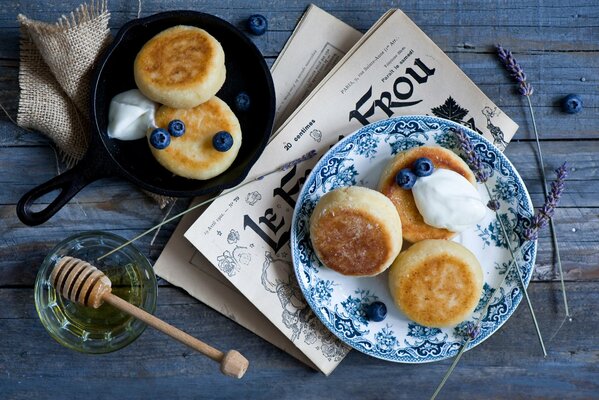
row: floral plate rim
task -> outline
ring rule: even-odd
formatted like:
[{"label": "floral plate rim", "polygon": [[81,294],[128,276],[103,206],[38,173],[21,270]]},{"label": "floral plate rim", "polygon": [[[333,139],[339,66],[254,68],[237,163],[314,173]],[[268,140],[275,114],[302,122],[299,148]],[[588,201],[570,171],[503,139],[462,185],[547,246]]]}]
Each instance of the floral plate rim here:
[{"label": "floral plate rim", "polygon": [[[408,357],[390,358],[389,355],[359,346],[336,330],[320,309],[310,294],[310,287],[306,286],[301,276],[304,265],[300,262],[298,254],[298,216],[303,206],[308,190],[312,185],[314,178],[315,171],[320,171],[327,161],[353,140],[366,132],[372,133],[375,129],[388,124],[396,124],[403,122],[407,124],[411,121],[431,122],[446,125],[450,128],[459,129],[466,133],[475,142],[482,143],[497,159],[490,165],[496,170],[498,161],[507,169],[509,176],[513,176],[518,187],[522,189],[525,210],[531,214],[534,210],[530,196],[522,179],[516,169],[506,156],[494,145],[487,139],[480,134],[456,122],[436,117],[425,115],[408,115],[394,117],[378,121],[363,127],[348,135],[330,148],[318,161],[307,178],[298,196],[291,223],[291,234],[290,239],[293,267],[299,286],[309,306],[318,317],[325,327],[347,345],[363,353],[383,360],[401,363],[422,363],[438,361],[452,357],[456,355],[460,347],[456,342],[444,347],[441,354],[422,358]],[[499,320],[487,321],[491,328],[482,329],[480,334],[474,339],[469,342],[467,351],[481,343],[501,328],[517,308],[522,299],[522,292],[516,282],[516,288],[507,293],[501,289],[508,288],[507,283],[503,281],[501,288],[497,304],[507,307],[507,312],[499,316]],[[523,252],[525,256],[523,266],[525,275],[524,279],[525,287],[529,285],[536,257],[537,243],[533,241],[524,246]],[[440,331],[435,328],[423,327],[425,330]],[[489,314],[487,313],[483,319],[483,327]],[[408,324],[409,330],[411,325],[422,327],[418,324]]]}]

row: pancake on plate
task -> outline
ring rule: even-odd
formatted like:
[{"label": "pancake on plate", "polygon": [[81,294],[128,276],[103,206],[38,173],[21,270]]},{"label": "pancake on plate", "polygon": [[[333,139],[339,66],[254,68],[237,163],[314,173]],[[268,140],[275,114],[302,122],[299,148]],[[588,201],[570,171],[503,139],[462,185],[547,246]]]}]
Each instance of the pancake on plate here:
[{"label": "pancake on plate", "polygon": [[216,94],[223,84],[226,76],[225,62],[225,55],[221,45],[214,37],[204,30],[196,27],[179,25],[162,31],[147,42],[137,54],[134,64],[134,73],[135,81],[140,91],[147,97],[156,102],[175,108],[192,108],[206,101]]},{"label": "pancake on plate", "polygon": [[401,221],[394,206],[389,199],[377,191],[362,187],[353,186],[335,189],[321,197],[310,218],[310,238],[316,254],[325,266],[344,275],[357,276],[374,276],[386,270],[397,256],[402,247]]},{"label": "pancake on plate", "polygon": [[445,327],[454,325],[467,319],[476,307],[482,294],[483,283],[483,273],[480,264],[472,252],[460,244],[445,240],[424,240],[414,244],[398,256],[389,270],[389,287],[395,303],[406,316],[419,324],[431,327]]},{"label": "pancake on plate", "polygon": [[[160,164],[170,171],[180,176],[193,179],[206,180],[222,173],[234,162],[242,143],[242,134],[240,124],[234,113],[225,102],[215,96],[196,107],[189,109],[177,109],[166,106],[161,106],[156,113],[155,119],[156,125],[160,128],[167,129],[169,122],[177,119],[183,121],[185,125],[185,133],[179,137],[172,137],[169,145],[164,149],[159,150],[149,144],[152,154]],[[213,141],[214,135],[221,131],[227,131],[233,136],[233,146],[227,151],[219,151],[214,148]]]},{"label": "pancake on plate", "polygon": [[411,168],[413,163],[419,158],[424,157],[431,159],[435,169],[442,168],[452,170],[460,174],[476,187],[476,181],[475,176],[466,163],[455,153],[447,149],[437,146],[421,146],[400,153],[387,164],[380,178],[378,186],[379,191],[389,198],[396,207],[402,222],[402,230],[403,238],[407,241],[413,243],[426,239],[452,239],[457,233],[441,228],[437,228],[426,224],[417,207],[411,190],[402,189],[395,181],[396,174],[403,168]]}]

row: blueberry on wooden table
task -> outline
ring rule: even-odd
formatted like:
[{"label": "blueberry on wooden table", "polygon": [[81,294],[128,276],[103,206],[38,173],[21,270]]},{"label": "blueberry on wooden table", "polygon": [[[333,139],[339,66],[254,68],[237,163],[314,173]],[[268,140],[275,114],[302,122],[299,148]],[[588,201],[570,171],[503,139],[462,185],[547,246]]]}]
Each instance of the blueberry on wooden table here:
[{"label": "blueberry on wooden table", "polygon": [[159,150],[165,149],[170,144],[171,140],[169,132],[166,130],[161,128],[157,128],[152,131],[149,139],[151,145],[155,148]]},{"label": "blueberry on wooden table", "polygon": [[571,114],[575,114],[580,112],[583,108],[583,103],[581,97],[576,94],[569,94],[562,99],[561,105],[564,112]]},{"label": "blueberry on wooden table", "polygon": [[247,27],[249,31],[253,34],[258,36],[263,35],[266,31],[268,27],[268,22],[266,18],[262,15],[258,14],[254,14],[249,17],[247,21]]}]

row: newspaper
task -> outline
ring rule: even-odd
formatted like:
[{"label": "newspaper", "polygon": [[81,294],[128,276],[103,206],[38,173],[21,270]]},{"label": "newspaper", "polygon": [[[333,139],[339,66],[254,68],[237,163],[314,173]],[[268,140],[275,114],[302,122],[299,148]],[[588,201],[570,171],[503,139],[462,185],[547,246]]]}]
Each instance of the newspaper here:
[{"label": "newspaper", "polygon": [[[400,10],[390,10],[372,27],[317,86],[281,127],[251,171],[248,180],[265,175],[281,164],[291,161],[314,149],[320,156],[342,137],[373,121],[401,114],[431,114],[461,123],[477,131],[502,148],[508,143],[518,126],[491,102],[443,52]],[[330,371],[344,352],[343,346],[331,341],[304,301],[295,278],[290,257],[289,232],[295,200],[301,185],[315,162],[316,157],[287,170],[269,174],[261,180],[250,183],[219,198],[204,212],[184,235],[246,297],[309,358],[323,371]]]},{"label": "newspaper", "polygon": [[[174,285],[182,288],[194,297],[313,368],[318,369],[298,348],[249,301],[197,250],[183,237],[184,233],[201,214],[204,209],[197,209],[183,217],[154,266],[155,273]],[[281,116],[288,115],[301,102],[312,89],[358,40],[363,34],[312,4],[304,14],[271,69],[276,92],[277,106],[275,129],[286,117]],[[196,198],[193,204],[197,203],[207,198]],[[333,369],[322,371],[328,373]]]}]

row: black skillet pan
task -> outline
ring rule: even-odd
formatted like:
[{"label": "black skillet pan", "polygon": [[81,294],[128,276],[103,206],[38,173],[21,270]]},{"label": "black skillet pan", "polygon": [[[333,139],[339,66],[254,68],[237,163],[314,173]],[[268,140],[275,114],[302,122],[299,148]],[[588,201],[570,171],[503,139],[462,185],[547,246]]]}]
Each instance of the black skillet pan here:
[{"label": "black skillet pan", "polygon": [[[274,87],[269,70],[260,52],[246,35],[224,20],[204,13],[191,11],[173,11],[156,14],[142,19],[130,21],[120,29],[114,41],[102,56],[94,72],[91,91],[91,110],[92,132],[90,146],[83,159],[72,169],[36,187],[24,195],[17,204],[17,213],[20,220],[27,225],[38,225],[48,220],[85,186],[98,179],[111,176],[122,176],[144,189],[157,194],[178,197],[186,197],[214,193],[239,184],[247,175],[250,169],[265,148],[272,129],[275,107]],[[123,141],[109,138],[107,134],[108,112],[111,99],[117,94],[136,87],[133,75],[133,62],[139,50],[152,37],[163,30],[176,25],[189,25],[203,28],[216,38],[223,46],[227,73],[226,81],[217,95],[233,109],[241,124],[243,139],[240,151],[233,165],[220,175],[208,180],[193,180],[176,176],[161,166],[152,156],[145,138],[133,141]],[[235,111],[234,104],[235,95],[243,91],[249,94],[251,101],[250,109],[245,112]],[[41,211],[34,212],[31,208],[34,201],[55,190],[60,190],[54,200]]]}]

